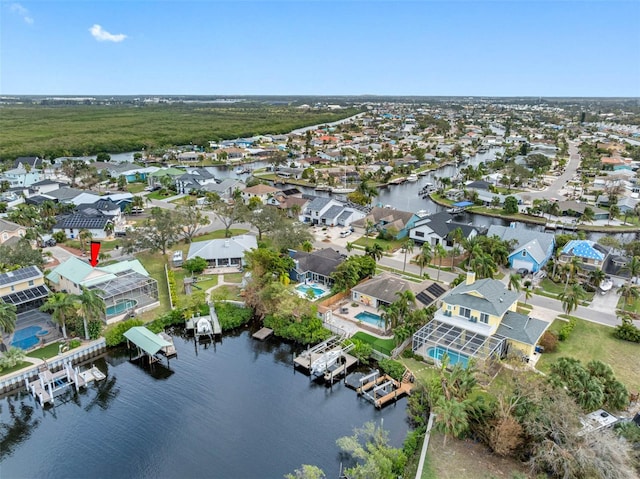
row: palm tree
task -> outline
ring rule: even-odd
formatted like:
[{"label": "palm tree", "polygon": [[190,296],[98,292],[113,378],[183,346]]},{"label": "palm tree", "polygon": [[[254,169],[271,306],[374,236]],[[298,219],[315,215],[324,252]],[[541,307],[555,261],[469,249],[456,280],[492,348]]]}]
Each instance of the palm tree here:
[{"label": "palm tree", "polygon": [[109,221],[105,224],[104,229],[105,233],[109,236],[113,234],[114,230],[114,225],[112,221]]},{"label": "palm tree", "polygon": [[414,293],[408,289],[407,290],[401,291],[396,292],[397,299],[393,303],[396,307],[402,319],[403,318],[408,315],[411,306],[415,306],[415,301],[416,301]]},{"label": "palm tree", "polygon": [[52,312],[51,316],[54,322],[62,327],[62,332],[65,339],[67,338],[66,329],[66,320],[71,318],[76,313],[78,305],[78,298],[67,293],[58,292],[50,294],[46,302],[39,309],[46,312]]},{"label": "palm tree", "polygon": [[497,270],[497,266],[491,256],[487,254],[481,254],[483,255],[475,256],[471,265],[472,270],[475,272],[478,278],[493,278]]},{"label": "palm tree", "polygon": [[349,253],[353,250],[354,246],[352,242],[347,242],[345,247],[348,253],[349,251]]},{"label": "palm tree", "polygon": [[592,223],[595,219],[595,214],[592,208],[588,207],[587,206],[584,210],[584,211],[580,217],[580,221],[587,223]]},{"label": "palm tree", "polygon": [[381,306],[382,312],[381,316],[385,323],[385,330],[392,329],[396,327],[399,321],[400,314],[396,305],[397,304],[393,303],[386,306]]},{"label": "palm tree", "polygon": [[313,244],[309,241],[307,240],[302,243],[301,248],[304,252],[311,253],[309,252],[313,251]]},{"label": "palm tree", "polygon": [[605,272],[600,269],[595,269],[589,273],[589,279],[592,285],[596,287],[596,288],[599,287],[602,282],[606,277],[606,276]]},{"label": "palm tree", "polygon": [[528,280],[524,282],[525,306],[527,303],[528,299],[530,299],[533,293],[531,289],[531,285],[532,285],[531,281]]},{"label": "palm tree", "polygon": [[634,277],[640,276],[640,257],[634,256],[620,271],[628,272],[630,276],[629,275],[628,283],[630,284]]},{"label": "palm tree", "polygon": [[511,290],[518,292],[521,290],[521,283],[522,277],[518,274],[510,274],[508,286],[508,289]]},{"label": "palm tree", "polygon": [[582,267],[582,263],[579,257],[575,256],[572,256],[570,261],[564,265],[564,268],[566,276],[566,281],[564,291],[567,289],[569,282],[577,273]]},{"label": "palm tree", "polygon": [[582,300],[586,298],[586,293],[580,284],[573,284],[571,288],[562,292],[558,297],[562,304],[563,309],[567,315],[576,310]]},{"label": "palm tree", "polygon": [[95,320],[100,320],[105,308],[104,302],[98,294],[104,294],[103,291],[96,289],[88,289],[83,286],[79,295],[75,295],[74,299],[78,301],[80,305],[80,312],[82,316],[85,333],[85,339],[89,341],[88,321]]},{"label": "palm tree", "polygon": [[611,218],[616,219],[614,218],[620,214],[620,208],[616,205],[615,204],[610,206],[609,210],[608,223],[607,223],[609,226]]},{"label": "palm tree", "polygon": [[379,243],[375,242],[373,245],[365,247],[365,255],[371,256],[374,260],[379,261],[383,256],[383,248]]},{"label": "palm tree", "polygon": [[630,283],[625,283],[619,287],[617,291],[620,296],[624,299],[624,306],[623,310],[626,310],[628,305],[632,304],[636,300],[640,297],[640,291],[637,286],[633,285]]},{"label": "palm tree", "polygon": [[404,258],[403,271],[404,273],[406,269],[406,265],[407,255],[408,253],[412,253],[414,250],[414,244],[413,240],[409,239],[407,239],[402,246],[404,251]]},{"label": "palm tree", "polygon": [[371,203],[372,198],[376,197],[378,194],[378,189],[371,185],[365,180],[358,185],[357,191],[361,193],[367,200],[368,203]]},{"label": "palm tree", "polygon": [[446,447],[447,438],[450,436],[458,437],[468,428],[468,417],[465,403],[454,398],[447,400],[445,396],[440,396],[437,401],[433,409],[436,415],[435,426],[437,430],[441,431],[444,435],[443,445]]},{"label": "palm tree", "polygon": [[144,200],[142,196],[133,196],[131,204],[132,208],[136,208],[143,209],[144,207]]},{"label": "palm tree", "polygon": [[558,202],[553,201],[549,204],[547,212],[549,216],[550,220],[552,215],[557,217],[561,213],[560,208]]},{"label": "palm tree", "polygon": [[431,249],[431,245],[428,243],[424,243],[421,248],[420,253],[414,257],[414,261],[420,268],[420,276],[422,277],[424,267],[429,265],[432,259],[433,255]]},{"label": "palm tree", "polygon": [[438,243],[435,247],[434,251],[434,255],[439,258],[439,266],[437,276],[437,281],[439,281],[440,272],[442,268],[442,260],[447,253],[445,248],[444,247],[441,243]]},{"label": "palm tree", "polygon": [[86,246],[87,242],[90,242],[93,236],[91,232],[87,229],[81,229],[78,235],[78,238],[80,242],[81,250],[86,253]]},{"label": "palm tree", "polygon": [[2,343],[2,333],[11,333],[15,330],[15,326],[17,317],[16,312],[16,307],[15,305],[3,302],[0,302],[0,343]]}]

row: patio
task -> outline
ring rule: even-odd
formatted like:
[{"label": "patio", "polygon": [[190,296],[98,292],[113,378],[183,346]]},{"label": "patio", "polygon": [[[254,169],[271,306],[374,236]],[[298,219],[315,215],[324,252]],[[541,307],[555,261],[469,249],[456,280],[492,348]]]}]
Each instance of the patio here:
[{"label": "patio", "polygon": [[3,342],[8,348],[14,340],[15,332],[32,327],[39,327],[43,331],[36,335],[40,340],[31,347],[27,348],[26,351],[38,348],[63,338],[59,328],[51,319],[50,314],[41,311],[34,309],[17,314],[15,330],[12,334],[3,335]]},{"label": "patio", "polygon": [[332,317],[341,319],[343,323],[346,323],[355,327],[354,332],[363,331],[382,338],[387,338],[392,336],[392,334],[374,326],[356,317],[359,314],[364,312],[382,317],[382,312],[375,308],[358,303],[355,303],[350,299],[339,302],[336,307],[332,309]]}]

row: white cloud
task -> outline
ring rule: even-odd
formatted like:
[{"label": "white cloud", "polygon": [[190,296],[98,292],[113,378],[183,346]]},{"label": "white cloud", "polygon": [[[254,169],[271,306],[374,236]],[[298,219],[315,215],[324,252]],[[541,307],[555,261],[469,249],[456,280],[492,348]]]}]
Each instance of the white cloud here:
[{"label": "white cloud", "polygon": [[29,11],[19,3],[14,3],[9,6],[10,11],[22,17],[25,22],[30,25],[34,23],[34,19],[30,15]]},{"label": "white cloud", "polygon": [[98,24],[94,24],[89,30],[92,36],[98,41],[121,42],[127,38],[127,35],[123,34],[113,34],[105,30]]}]

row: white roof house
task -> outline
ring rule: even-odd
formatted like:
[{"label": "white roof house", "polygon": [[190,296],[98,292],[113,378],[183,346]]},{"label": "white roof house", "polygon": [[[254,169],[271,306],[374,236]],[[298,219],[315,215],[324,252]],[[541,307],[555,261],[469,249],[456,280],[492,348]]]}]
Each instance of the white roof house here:
[{"label": "white roof house", "polygon": [[239,267],[244,264],[244,255],[246,251],[257,248],[257,241],[255,236],[247,235],[241,235],[225,239],[216,239],[191,243],[187,256],[187,261],[198,256],[206,260],[214,267],[230,267],[234,266]]}]

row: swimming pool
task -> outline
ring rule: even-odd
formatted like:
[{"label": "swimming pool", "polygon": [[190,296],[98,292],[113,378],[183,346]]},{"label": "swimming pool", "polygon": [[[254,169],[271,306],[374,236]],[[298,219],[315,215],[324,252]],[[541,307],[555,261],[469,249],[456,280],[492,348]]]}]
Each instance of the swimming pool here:
[{"label": "swimming pool", "polygon": [[326,290],[319,285],[314,283],[310,284],[300,284],[295,288],[301,296],[306,297],[307,291],[312,290],[315,296],[313,297],[318,298],[326,294],[328,290]]},{"label": "swimming pool", "polygon": [[[15,331],[11,345],[12,347],[16,347],[25,350],[27,350],[38,344],[42,335],[47,331],[39,326],[30,326],[28,327],[19,329]],[[39,336],[38,333],[42,333]]]},{"label": "swimming pool", "polygon": [[124,312],[135,307],[137,305],[137,301],[132,299],[120,299],[113,305],[106,308],[106,316],[116,315]]},{"label": "swimming pool", "polygon": [[446,352],[449,358],[449,364],[453,366],[460,363],[463,368],[467,368],[468,364],[468,356],[449,349],[438,346],[436,347],[432,347],[427,350],[428,356],[438,361],[441,361],[442,357]]},{"label": "swimming pool", "polygon": [[384,329],[384,320],[379,315],[365,311],[357,314],[355,318],[361,321],[365,322],[374,326],[381,329]]}]

